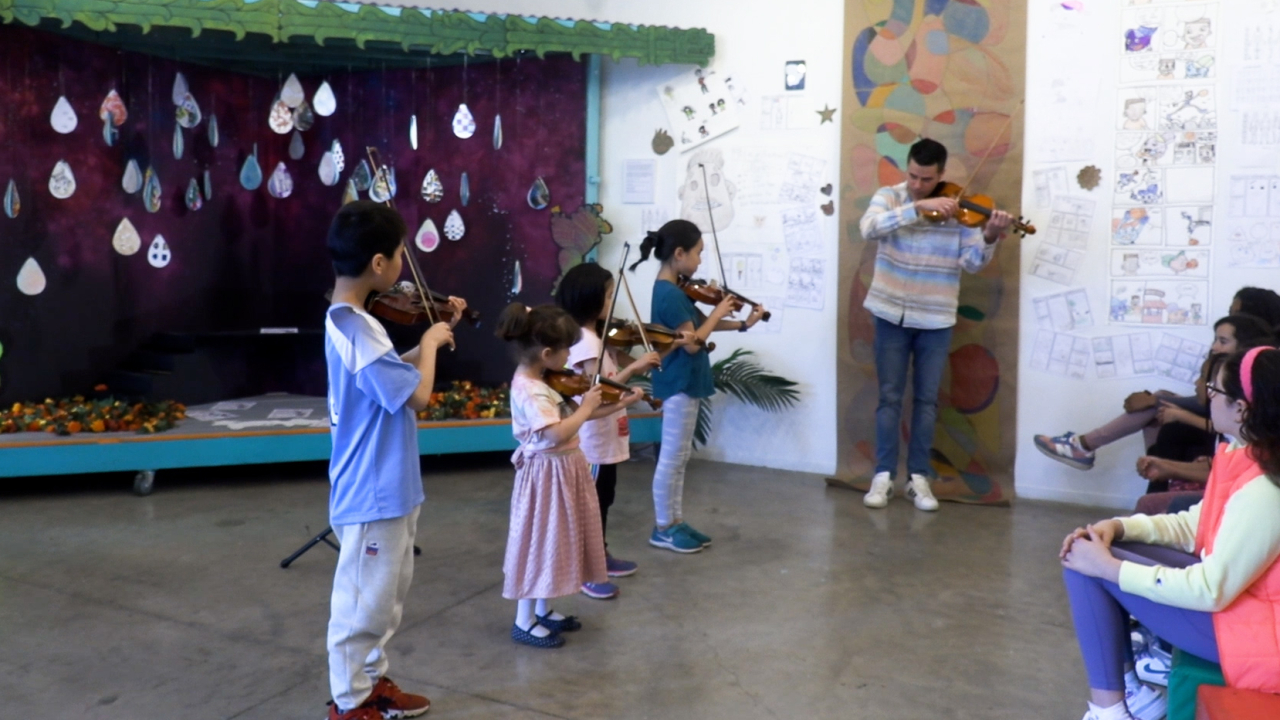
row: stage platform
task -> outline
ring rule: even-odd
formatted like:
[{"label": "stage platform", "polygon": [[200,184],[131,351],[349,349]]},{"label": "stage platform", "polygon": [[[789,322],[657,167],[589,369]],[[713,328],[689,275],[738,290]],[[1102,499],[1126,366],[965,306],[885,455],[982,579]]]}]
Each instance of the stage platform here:
[{"label": "stage platform", "polygon": [[[114,433],[82,433],[70,436],[36,433],[0,434],[0,477],[14,477],[124,471],[136,471],[134,491],[146,496],[153,490],[156,471],[163,469],[324,460],[330,457],[331,445],[325,397],[272,394],[191,407],[176,428],[158,434]],[[512,435],[510,419],[424,421],[418,424],[419,452],[424,455],[513,450],[517,445]],[[630,425],[633,443],[659,442],[661,434],[661,413],[632,413]]]}]

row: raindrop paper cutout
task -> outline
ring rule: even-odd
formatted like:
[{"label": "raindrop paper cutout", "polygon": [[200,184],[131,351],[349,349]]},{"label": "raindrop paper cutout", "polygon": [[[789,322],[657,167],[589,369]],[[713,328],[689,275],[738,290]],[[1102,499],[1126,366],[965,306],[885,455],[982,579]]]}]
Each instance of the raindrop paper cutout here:
[{"label": "raindrop paper cutout", "polygon": [[291,73],[284,84],[280,92],[280,99],[290,108],[298,108],[305,100],[305,93],[299,80],[296,74]]},{"label": "raindrop paper cutout", "polygon": [[378,202],[385,202],[392,197],[388,177],[386,166],[382,166],[382,171],[376,175],[371,184],[368,191],[369,199]]},{"label": "raindrop paper cutout", "polygon": [[460,196],[461,204],[464,208],[468,206],[470,198],[470,186],[468,173],[464,171],[461,176],[460,185]]},{"label": "raindrop paper cutout", "polygon": [[274,198],[281,199],[286,198],[290,196],[293,190],[293,180],[286,166],[283,162],[279,162],[268,181],[268,191]]},{"label": "raindrop paper cutout", "polygon": [[450,212],[444,224],[444,231],[445,237],[451,241],[457,241],[461,239],[465,233],[465,226],[461,217],[457,210],[455,209]]},{"label": "raindrop paper cutout", "polygon": [[125,192],[129,194],[135,194],[142,188],[143,182],[143,175],[135,159],[130,159],[127,164],[125,171],[122,178],[122,187]]},{"label": "raindrop paper cutout", "polygon": [[493,134],[493,146],[495,150],[500,150],[503,144],[504,137],[502,128],[501,115],[495,115]]},{"label": "raindrop paper cutout", "polygon": [[363,192],[368,191],[372,183],[372,174],[370,166],[366,159],[361,159],[353,172],[352,179],[358,191]]},{"label": "raindrop paper cutout", "polygon": [[541,210],[546,208],[550,202],[550,196],[549,189],[542,177],[538,177],[530,188],[528,195],[528,203],[534,210]]},{"label": "raindrop paper cutout", "polygon": [[305,154],[305,147],[301,133],[295,130],[292,136],[289,147],[288,152],[289,157],[294,160],[301,160]]},{"label": "raindrop paper cutout", "polygon": [[326,151],[323,155],[319,164],[318,173],[323,185],[330,187],[336,185],[339,179],[339,172],[334,161],[334,157],[331,151]]},{"label": "raindrop paper cutout", "polygon": [[522,291],[523,286],[521,264],[519,260],[517,259],[514,264],[513,280],[511,290],[511,295],[519,295]]},{"label": "raindrop paper cutout", "polygon": [[50,122],[53,129],[61,134],[68,134],[74,131],[78,124],[78,119],[74,110],[65,96],[60,96],[54,107],[50,116]]},{"label": "raindrop paper cutout", "polygon": [[316,113],[321,116],[326,117],[331,116],[336,110],[336,98],[331,87],[327,81],[324,81],[318,89],[313,97],[312,105]]},{"label": "raindrop paper cutout", "polygon": [[203,198],[201,194],[199,184],[194,177],[189,182],[184,197],[185,204],[189,211],[197,211],[201,209],[203,205]]},{"label": "raindrop paper cutout", "polygon": [[142,191],[144,207],[148,212],[153,213],[158,212],[162,203],[162,189],[158,176],[150,165],[145,172]]},{"label": "raindrop paper cutout", "polygon": [[433,167],[428,172],[424,178],[421,190],[421,194],[424,200],[430,203],[439,203],[443,198],[443,187],[439,177]]},{"label": "raindrop paper cutout", "polygon": [[432,252],[439,246],[441,241],[440,234],[435,224],[432,219],[428,217],[422,224],[415,237],[415,245],[423,252]]},{"label": "raindrop paper cutout", "polygon": [[185,149],[185,143],[181,125],[175,125],[172,146],[174,157],[179,160],[183,157]]},{"label": "raindrop paper cutout", "polygon": [[341,144],[338,139],[334,139],[332,143],[330,152],[332,153],[334,166],[337,173],[341,173],[345,168],[345,155]]},{"label": "raindrop paper cutout", "polygon": [[239,178],[241,184],[244,189],[252,191],[261,186],[263,178],[262,171],[257,159],[257,146],[255,142],[252,154],[247,157],[241,169]]},{"label": "raindrop paper cutout", "polygon": [[202,114],[198,104],[194,97],[188,93],[178,105],[175,111],[175,119],[180,126],[187,129],[192,129],[199,125],[202,119]]},{"label": "raindrop paper cutout", "polygon": [[273,104],[269,117],[269,125],[272,131],[278,134],[286,134],[293,129],[293,117],[291,108],[282,100],[277,99]]},{"label": "raindrop paper cutout", "polygon": [[207,130],[208,137],[208,141],[211,147],[217,148],[220,140],[218,124],[216,115],[211,115]]},{"label": "raindrop paper cutout", "polygon": [[21,207],[20,197],[14,180],[10,179],[7,186],[4,198],[4,211],[7,216],[12,219],[17,217],[20,211]]},{"label": "raindrop paper cutout", "polygon": [[212,200],[213,192],[211,178],[211,172],[209,169],[205,169],[203,173],[203,188],[205,200]]},{"label": "raindrop paper cutout", "polygon": [[342,205],[346,205],[359,199],[359,193],[353,180],[349,180],[344,190],[342,201]]},{"label": "raindrop paper cutout", "polygon": [[418,126],[416,114],[411,116],[411,119],[409,129],[409,136],[411,148],[416,151],[418,148]]},{"label": "raindrop paper cutout", "polygon": [[56,163],[49,180],[49,191],[56,199],[66,199],[72,196],[76,189],[76,181],[70,165],[63,159]]},{"label": "raindrop paper cutout", "polygon": [[118,225],[112,237],[112,247],[119,254],[123,256],[130,256],[136,254],[141,248],[141,239],[135,227],[128,218],[124,218]]},{"label": "raindrop paper cutout", "polygon": [[476,128],[476,123],[471,113],[464,102],[459,107],[452,121],[452,128],[455,135],[462,139],[468,139],[474,135]]},{"label": "raindrop paper cutout", "polygon": [[190,92],[186,77],[180,72],[176,73],[174,84],[171,93],[171,97],[172,101],[175,105],[180,106],[185,98]]},{"label": "raindrop paper cutout", "polygon": [[149,247],[147,257],[149,264],[156,268],[164,268],[169,264],[172,258],[170,248],[163,235],[157,235]]},{"label": "raindrop paper cutout", "polygon": [[315,122],[315,115],[309,103],[304,99],[300,105],[293,110],[293,122],[295,130],[305,132],[312,128]]},{"label": "raindrop paper cutout", "polygon": [[47,279],[39,264],[34,257],[29,257],[22,266],[17,276],[17,286],[21,292],[29,296],[34,296],[43,292],[47,285]]}]

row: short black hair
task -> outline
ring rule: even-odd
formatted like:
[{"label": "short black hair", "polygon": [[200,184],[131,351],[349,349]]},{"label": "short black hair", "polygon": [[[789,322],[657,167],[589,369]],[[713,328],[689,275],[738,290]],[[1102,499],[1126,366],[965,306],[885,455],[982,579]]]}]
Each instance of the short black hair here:
[{"label": "short black hair", "polygon": [[908,154],[909,161],[913,161],[921,167],[936,166],[941,170],[945,168],[948,156],[948,152],[945,146],[935,140],[924,138],[912,145]]},{"label": "short black hair", "polygon": [[555,295],[556,304],[563,309],[581,326],[586,327],[589,322],[594,322],[604,306],[608,284],[613,280],[611,272],[594,262],[580,264],[568,270],[560,282]]},{"label": "short black hair", "polygon": [[383,204],[367,200],[357,200],[343,206],[335,216],[330,226],[327,238],[327,245],[336,275],[343,277],[358,277],[365,272],[374,257],[380,254],[391,259],[407,235],[407,225],[397,211]]},{"label": "short black hair", "polygon": [[1274,341],[1274,328],[1270,327],[1264,320],[1252,315],[1241,313],[1234,315],[1228,315],[1218,320],[1213,326],[1215,331],[1221,326],[1225,324],[1232,326],[1238,350],[1245,350],[1261,345],[1272,345]]}]

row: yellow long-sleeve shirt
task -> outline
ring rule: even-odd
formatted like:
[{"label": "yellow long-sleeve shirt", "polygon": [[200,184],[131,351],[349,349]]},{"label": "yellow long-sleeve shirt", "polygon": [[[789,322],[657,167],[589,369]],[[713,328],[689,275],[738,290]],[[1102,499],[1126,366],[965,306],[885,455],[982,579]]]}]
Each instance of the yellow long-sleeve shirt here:
[{"label": "yellow long-sleeve shirt", "polygon": [[[1280,489],[1263,474],[1240,488],[1226,503],[1212,553],[1203,553],[1201,563],[1185,568],[1146,566],[1125,560],[1121,565],[1119,584],[1122,590],[1171,606],[1198,611],[1217,612],[1228,606],[1280,557]],[[1202,505],[1197,504],[1185,512],[1152,516],[1140,515],[1118,518],[1124,526],[1124,540],[1166,546],[1193,554]],[[1232,443],[1231,450],[1243,447],[1241,443]]]}]

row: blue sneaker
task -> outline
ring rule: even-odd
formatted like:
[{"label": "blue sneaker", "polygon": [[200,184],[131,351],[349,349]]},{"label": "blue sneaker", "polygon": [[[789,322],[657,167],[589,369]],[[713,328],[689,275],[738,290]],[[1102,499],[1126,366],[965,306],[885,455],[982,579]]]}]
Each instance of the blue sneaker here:
[{"label": "blue sneaker", "polygon": [[627,577],[635,574],[638,570],[638,564],[634,562],[618,559],[610,555],[606,554],[606,564],[608,576],[612,578]]},{"label": "blue sneaker", "polygon": [[649,540],[649,544],[654,547],[668,549],[678,553],[687,554],[700,552],[703,548],[702,544],[689,535],[678,525],[674,525],[664,530],[655,527]]},{"label": "blue sneaker", "polygon": [[581,593],[587,596],[595,599],[606,600],[616,598],[620,593],[620,589],[615,585],[609,582],[601,583],[589,583],[582,583],[581,589]]},{"label": "blue sneaker", "polygon": [[1095,453],[1084,449],[1080,440],[1080,436],[1072,432],[1067,432],[1059,436],[1054,437],[1043,435],[1035,435],[1034,440],[1035,447],[1046,456],[1079,470],[1090,470],[1094,467]]},{"label": "blue sneaker", "polygon": [[711,546],[712,538],[698,531],[685,522],[680,522],[676,527],[680,528],[688,535],[704,547]]}]

